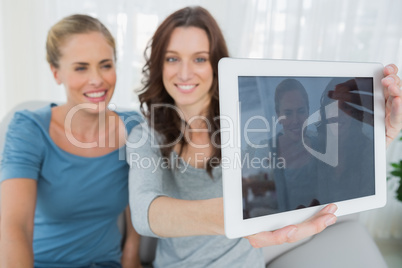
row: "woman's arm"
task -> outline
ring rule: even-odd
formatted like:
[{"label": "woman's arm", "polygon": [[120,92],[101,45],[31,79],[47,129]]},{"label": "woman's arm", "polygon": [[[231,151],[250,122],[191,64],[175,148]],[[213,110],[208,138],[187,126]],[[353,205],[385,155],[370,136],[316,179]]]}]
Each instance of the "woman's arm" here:
[{"label": "woman's arm", "polygon": [[174,185],[174,181],[171,175],[171,171],[167,168],[156,142],[147,125],[144,123],[135,127],[130,134],[127,143],[127,161],[130,167],[129,178],[129,190],[131,214],[135,229],[142,235],[169,237],[217,234],[223,234],[223,207],[222,198],[192,201],[188,200],[182,200],[169,197],[166,189]]},{"label": "woman's arm", "polygon": [[203,235],[224,235],[223,205],[223,198],[218,198],[203,200],[184,200],[176,199],[164,196],[162,196],[155,199],[151,204],[149,210],[149,220],[152,231],[159,236],[164,237],[177,237]]},{"label": "woman's arm", "polygon": [[[163,164],[159,150],[151,140],[149,129],[144,124],[134,128],[129,137],[127,147],[127,161],[130,165],[129,180],[130,206],[132,214],[132,220],[137,231],[143,235],[167,237],[177,237],[201,235],[224,235],[224,228],[223,199],[219,198],[204,200],[184,200],[168,197],[165,191],[174,182],[171,176],[171,171],[166,168],[162,168]],[[252,245],[257,247],[293,242],[320,232],[327,226],[334,223],[336,219],[335,213],[336,205],[329,205],[311,219],[297,225],[288,226],[273,232],[264,232],[248,237]]]},{"label": "woman's arm", "polygon": [[1,183],[1,239],[0,252],[1,268],[8,268],[10,267],[19,268],[33,267],[33,251],[32,247],[33,237],[34,215],[35,211],[37,190],[37,182],[32,179],[15,178],[6,180]]},{"label": "woman's arm", "polygon": [[133,227],[131,220],[131,216],[129,206],[127,206],[124,213],[125,217],[125,235],[122,255],[121,262],[123,268],[141,268],[140,258],[139,254],[140,244],[140,236]]},{"label": "woman's arm", "polygon": [[[223,202],[222,198],[194,201],[180,200],[167,197],[158,197],[151,204],[149,214],[149,221],[153,232],[158,235],[164,237],[173,237],[203,235],[224,235]],[[322,210],[310,219],[300,224],[287,226],[283,228],[270,232],[263,232],[250,236],[246,237],[253,247],[262,247],[281,244],[288,242],[294,242],[323,231],[326,227],[335,223],[336,219],[334,213],[337,209],[336,205],[330,204],[322,209]]]},{"label": "woman's arm", "polygon": [[286,243],[292,243],[303,239],[321,232],[327,227],[335,223],[337,218],[333,213],[337,210],[337,206],[334,204],[330,204],[325,207],[319,212],[311,218],[299,224],[286,226],[286,227],[273,231],[262,232],[257,234],[246,237],[249,241],[252,246],[256,248],[264,247]]}]

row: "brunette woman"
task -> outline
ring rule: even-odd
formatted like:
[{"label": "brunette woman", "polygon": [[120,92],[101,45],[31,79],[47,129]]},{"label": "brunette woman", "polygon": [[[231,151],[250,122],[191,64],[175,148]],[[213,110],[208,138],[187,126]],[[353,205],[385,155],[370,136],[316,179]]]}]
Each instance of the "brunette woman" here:
[{"label": "brunette woman", "polygon": [[157,29],[149,46],[150,53],[144,68],[144,86],[139,96],[142,112],[146,118],[146,122],[133,128],[127,144],[127,160],[130,165],[129,186],[132,219],[137,231],[144,235],[160,237],[154,267],[264,267],[264,259],[261,250],[253,248],[296,241],[319,232],[336,221],[336,205],[329,205],[308,221],[297,225],[288,226],[273,232],[263,232],[244,239],[227,239],[224,235],[222,193],[222,176],[220,142],[218,80],[218,60],[228,55],[226,44],[218,25],[208,11],[200,7],[188,7],[177,11],[167,17]]}]

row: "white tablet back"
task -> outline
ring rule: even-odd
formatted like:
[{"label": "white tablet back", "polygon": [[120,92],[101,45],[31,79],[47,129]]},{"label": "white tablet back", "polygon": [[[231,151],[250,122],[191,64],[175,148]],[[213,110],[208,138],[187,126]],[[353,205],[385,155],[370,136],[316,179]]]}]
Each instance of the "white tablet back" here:
[{"label": "white tablet back", "polygon": [[227,237],[239,237],[267,230],[271,230],[300,222],[310,217],[326,204],[334,203],[338,205],[337,215],[344,215],[385,205],[386,195],[384,101],[381,83],[383,65],[375,63],[326,62],[242,59],[225,58],[220,61],[219,70],[223,181],[224,193],[225,228]]}]

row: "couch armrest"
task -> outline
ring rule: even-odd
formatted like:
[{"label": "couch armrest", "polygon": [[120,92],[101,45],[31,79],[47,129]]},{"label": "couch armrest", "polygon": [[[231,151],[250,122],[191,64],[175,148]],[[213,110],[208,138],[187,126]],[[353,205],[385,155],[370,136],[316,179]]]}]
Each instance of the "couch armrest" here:
[{"label": "couch armrest", "polygon": [[349,220],[338,223],[328,228],[321,233],[316,235],[312,239],[301,245],[281,255],[266,265],[268,268],[291,267],[305,268],[325,267],[329,268],[334,267],[366,267],[387,268],[385,261],[374,241],[365,228],[360,222],[353,220]]},{"label": "couch armrest", "polygon": [[[286,243],[281,245],[277,245],[264,248],[263,247],[263,251],[265,263],[268,263],[279,256],[305,243],[311,239],[313,237],[309,237],[302,240],[298,241],[294,243]],[[343,216],[338,217],[336,225],[340,224],[341,222],[354,220],[358,220],[358,213],[354,213],[356,214],[351,214]]]}]

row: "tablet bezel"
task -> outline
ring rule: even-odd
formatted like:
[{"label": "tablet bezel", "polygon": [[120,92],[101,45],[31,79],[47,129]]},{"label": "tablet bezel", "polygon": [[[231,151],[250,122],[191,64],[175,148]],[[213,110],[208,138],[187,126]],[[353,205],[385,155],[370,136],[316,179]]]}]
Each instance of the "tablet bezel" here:
[{"label": "tablet bezel", "polygon": [[374,113],[374,126],[375,195],[337,202],[338,209],[335,215],[340,216],[381,207],[386,204],[386,180],[385,147],[386,149],[384,120],[385,114],[385,104],[381,80],[383,76],[383,65],[378,63],[335,62],[323,61],[304,61],[282,60],[222,58],[218,64],[219,77],[220,112],[222,151],[222,159],[226,159],[222,165],[225,233],[228,238],[242,237],[260,232],[278,229],[291,224],[296,224],[311,217],[326,205],[325,204],[313,207],[252,218],[243,219],[242,184],[242,175],[240,166],[235,164],[235,156],[241,154],[240,130],[239,91],[238,76],[245,76],[324,77],[373,77]]}]

